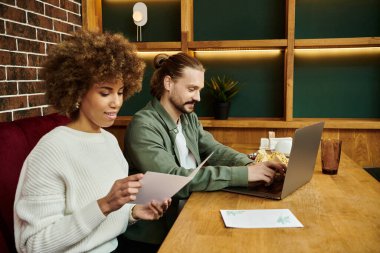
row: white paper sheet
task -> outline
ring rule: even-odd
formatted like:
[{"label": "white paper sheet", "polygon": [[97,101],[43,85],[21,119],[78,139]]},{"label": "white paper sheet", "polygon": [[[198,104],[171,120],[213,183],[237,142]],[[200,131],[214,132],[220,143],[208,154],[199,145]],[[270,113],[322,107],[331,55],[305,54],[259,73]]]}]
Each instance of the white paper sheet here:
[{"label": "white paper sheet", "polygon": [[152,199],[160,202],[167,198],[171,197],[175,194],[194,178],[198,171],[211,156],[214,153],[212,153],[187,177],[183,176],[160,173],[147,171],[141,181],[143,186],[136,196],[136,200],[130,203],[140,204],[144,204],[149,203]]},{"label": "white paper sheet", "polygon": [[274,228],[297,227],[303,227],[302,223],[297,219],[289,209],[263,209],[261,210],[220,210],[222,216],[226,227],[237,228]]}]

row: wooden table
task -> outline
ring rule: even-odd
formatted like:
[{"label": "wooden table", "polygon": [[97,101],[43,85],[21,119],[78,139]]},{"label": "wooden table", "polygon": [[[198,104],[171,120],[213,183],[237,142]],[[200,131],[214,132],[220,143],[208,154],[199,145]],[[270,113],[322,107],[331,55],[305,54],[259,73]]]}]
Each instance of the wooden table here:
[{"label": "wooden table", "polygon": [[[160,249],[158,253],[181,253],[192,252],[196,253],[249,252],[293,252],[380,252],[380,183],[345,155],[342,154],[338,175],[326,175],[321,173],[320,157],[318,157],[313,177],[311,181],[283,200],[277,201],[224,192],[197,192],[192,194]],[[305,228],[237,229],[225,227],[220,213],[220,209],[290,209],[301,222]]]}]

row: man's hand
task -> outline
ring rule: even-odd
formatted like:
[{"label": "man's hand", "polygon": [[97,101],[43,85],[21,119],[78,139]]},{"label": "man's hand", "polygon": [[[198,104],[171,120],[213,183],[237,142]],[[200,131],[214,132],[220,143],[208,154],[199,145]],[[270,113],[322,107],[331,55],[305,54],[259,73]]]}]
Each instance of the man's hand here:
[{"label": "man's hand", "polygon": [[260,163],[248,165],[248,182],[252,182],[263,181],[268,185],[272,183],[276,172],[280,173],[282,175],[286,174],[285,173],[287,168],[284,164],[277,162],[269,161],[268,161]]}]

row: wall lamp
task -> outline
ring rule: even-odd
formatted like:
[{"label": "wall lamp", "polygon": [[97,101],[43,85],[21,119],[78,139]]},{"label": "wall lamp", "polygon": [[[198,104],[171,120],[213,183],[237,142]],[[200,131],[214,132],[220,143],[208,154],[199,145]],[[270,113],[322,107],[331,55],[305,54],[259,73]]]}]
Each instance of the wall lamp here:
[{"label": "wall lamp", "polygon": [[137,40],[135,41],[142,41],[142,26],[144,26],[147,22],[148,17],[147,14],[147,7],[144,3],[140,2],[137,2],[133,7],[133,12],[132,16],[133,20],[137,27]]}]

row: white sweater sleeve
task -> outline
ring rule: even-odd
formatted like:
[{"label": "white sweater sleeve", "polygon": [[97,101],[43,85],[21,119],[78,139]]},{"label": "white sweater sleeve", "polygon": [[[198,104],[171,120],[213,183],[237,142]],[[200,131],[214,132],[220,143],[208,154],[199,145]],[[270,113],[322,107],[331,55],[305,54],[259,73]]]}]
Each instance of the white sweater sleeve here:
[{"label": "white sweater sleeve", "polygon": [[20,176],[16,192],[14,209],[15,233],[16,248],[20,252],[109,252],[117,247],[116,237],[127,229],[129,215],[132,205],[128,204],[106,216],[101,211],[98,205],[97,200],[106,195],[111,188],[115,180],[128,176],[128,165],[122,156],[121,152],[110,134],[104,133],[93,136],[89,134],[78,133],[65,127],[54,131],[38,143],[24,163]]},{"label": "white sweater sleeve", "polygon": [[21,230],[15,231],[16,241],[18,250],[22,252],[52,252],[65,251],[80,241],[93,231],[93,229],[106,219],[95,200],[80,210],[70,214],[65,213],[65,184],[60,176],[57,172],[60,166],[59,162],[63,162],[60,158],[61,155],[55,152],[46,154],[52,158],[50,159],[43,158],[43,161],[36,161],[40,156],[36,156],[25,162],[24,167],[28,168],[27,170],[23,168],[23,173],[20,177],[19,185],[24,186],[17,189],[16,196],[15,212],[18,216],[15,221],[22,220],[22,225],[14,227]]}]

